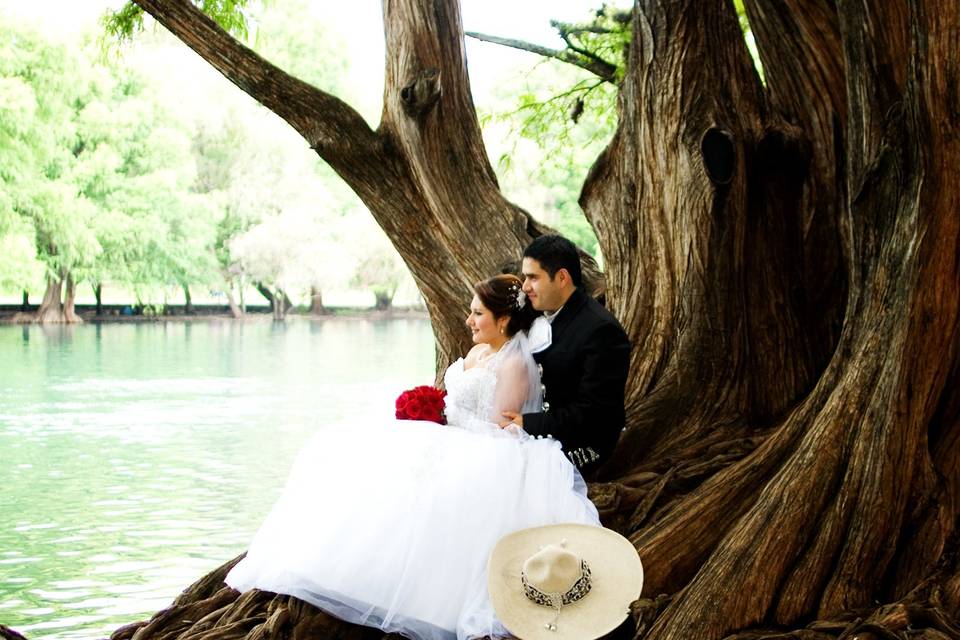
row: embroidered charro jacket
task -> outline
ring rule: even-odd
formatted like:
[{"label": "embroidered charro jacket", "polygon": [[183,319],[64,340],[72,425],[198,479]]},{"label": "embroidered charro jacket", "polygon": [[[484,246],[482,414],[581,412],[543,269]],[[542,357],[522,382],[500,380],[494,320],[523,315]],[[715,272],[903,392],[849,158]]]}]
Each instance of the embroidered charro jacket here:
[{"label": "embroidered charro jacket", "polygon": [[630,345],[622,326],[601,304],[578,288],[553,320],[551,327],[552,339],[549,347],[533,355],[540,367],[544,394],[544,412],[523,415],[524,430],[534,436],[549,436],[559,440],[571,461],[580,468],[595,468],[609,456],[616,444],[625,422],[624,393],[629,364]]}]

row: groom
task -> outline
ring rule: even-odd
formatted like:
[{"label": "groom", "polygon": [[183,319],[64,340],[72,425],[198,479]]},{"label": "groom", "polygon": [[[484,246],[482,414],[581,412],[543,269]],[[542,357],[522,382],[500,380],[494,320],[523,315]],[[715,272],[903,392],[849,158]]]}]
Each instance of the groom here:
[{"label": "groom", "polygon": [[540,367],[544,393],[543,412],[522,414],[505,412],[501,427],[515,423],[531,435],[557,438],[571,461],[583,471],[592,471],[609,457],[625,424],[624,393],[629,364],[630,345],[622,326],[601,304],[583,291],[580,259],[576,247],[566,238],[556,235],[545,235],[535,239],[524,252],[522,266],[523,290],[534,309],[540,310],[551,324],[552,339],[549,347],[533,355]]}]

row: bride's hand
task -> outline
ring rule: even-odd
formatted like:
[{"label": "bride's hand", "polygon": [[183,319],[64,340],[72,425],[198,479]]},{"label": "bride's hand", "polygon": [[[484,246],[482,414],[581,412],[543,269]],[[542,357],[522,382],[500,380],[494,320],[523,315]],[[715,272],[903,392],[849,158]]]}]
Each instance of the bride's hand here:
[{"label": "bride's hand", "polygon": [[514,425],[523,428],[523,415],[518,413],[509,411],[505,411],[500,414],[507,419],[501,421],[499,426],[504,429],[506,429]]}]

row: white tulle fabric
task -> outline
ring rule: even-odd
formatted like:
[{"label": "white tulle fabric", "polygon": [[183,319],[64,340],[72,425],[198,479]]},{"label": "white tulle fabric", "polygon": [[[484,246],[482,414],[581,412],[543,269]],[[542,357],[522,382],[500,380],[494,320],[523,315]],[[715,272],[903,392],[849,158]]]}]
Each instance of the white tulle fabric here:
[{"label": "white tulle fabric", "polygon": [[[376,423],[332,425],[321,429],[300,452],[282,495],[253,540],[247,555],[227,576],[226,583],[242,592],[254,588],[296,596],[348,621],[379,628],[415,639],[446,640],[509,635],[495,617],[487,592],[486,565],[490,550],[502,535],[526,527],[567,522],[600,525],[596,509],[586,496],[586,485],[553,439],[534,439],[521,431],[503,431],[493,421],[501,409],[522,410],[538,404],[539,380],[530,378],[530,345],[518,335],[502,351],[467,371],[461,358],[446,371],[448,425],[387,419]],[[513,387],[525,384],[522,398]]]}]

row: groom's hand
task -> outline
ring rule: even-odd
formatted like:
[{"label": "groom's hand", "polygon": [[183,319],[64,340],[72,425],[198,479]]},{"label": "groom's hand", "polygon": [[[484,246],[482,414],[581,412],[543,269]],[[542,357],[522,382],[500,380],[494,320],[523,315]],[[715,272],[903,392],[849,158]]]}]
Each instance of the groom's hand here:
[{"label": "groom's hand", "polygon": [[512,425],[516,425],[522,428],[523,426],[523,415],[518,413],[509,411],[505,411],[501,414],[507,420],[501,420],[500,425],[501,428],[507,428]]}]

